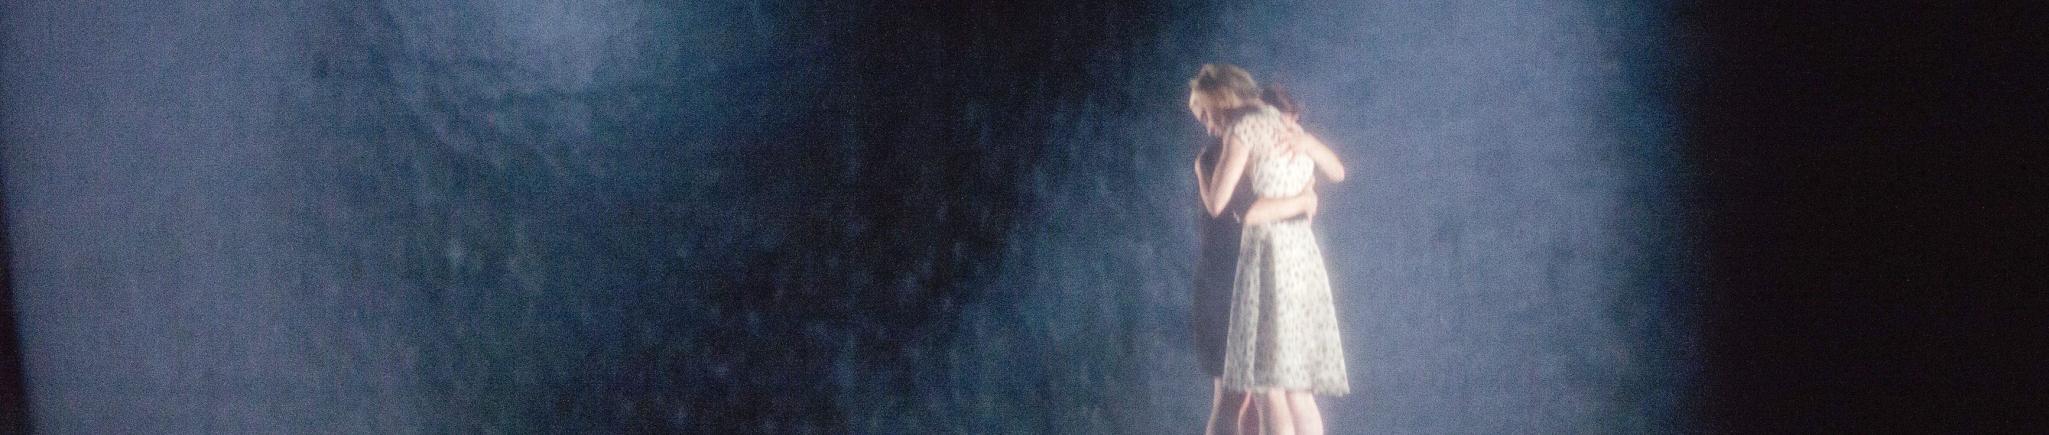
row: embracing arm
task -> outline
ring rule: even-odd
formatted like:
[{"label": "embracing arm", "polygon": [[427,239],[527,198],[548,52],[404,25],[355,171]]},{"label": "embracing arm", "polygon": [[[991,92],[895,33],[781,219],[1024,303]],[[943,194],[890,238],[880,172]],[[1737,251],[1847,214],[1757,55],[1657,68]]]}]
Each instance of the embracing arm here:
[{"label": "embracing arm", "polygon": [[1304,132],[1298,134],[1293,140],[1298,141],[1298,148],[1307,153],[1314,162],[1317,169],[1324,174],[1325,178],[1333,183],[1342,182],[1346,177],[1345,168],[1331,149],[1319,139],[1308,133]]},{"label": "embracing arm", "polygon": [[1243,175],[1248,158],[1249,152],[1243,144],[1232,138],[1227,138],[1224,142],[1221,155],[1214,170],[1209,173],[1213,176],[1207,180],[1201,192],[1206,210],[1210,216],[1217,216],[1221,214],[1229,202],[1235,190],[1234,188]]},{"label": "embracing arm", "polygon": [[1243,221],[1243,225],[1255,225],[1292,218],[1298,216],[1313,216],[1316,212],[1319,205],[1319,199],[1313,188],[1313,183],[1311,188],[1305,189],[1302,193],[1294,196],[1282,198],[1260,198],[1253,203],[1245,214]]}]

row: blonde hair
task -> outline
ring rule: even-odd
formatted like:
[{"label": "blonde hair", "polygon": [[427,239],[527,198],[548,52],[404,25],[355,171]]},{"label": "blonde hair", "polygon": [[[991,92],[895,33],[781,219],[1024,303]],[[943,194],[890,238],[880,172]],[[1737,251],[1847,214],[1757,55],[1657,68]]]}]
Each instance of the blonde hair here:
[{"label": "blonde hair", "polygon": [[1237,66],[1226,64],[1205,64],[1189,82],[1190,90],[1196,101],[1203,109],[1221,113],[1254,107],[1260,104],[1260,88],[1249,72]]}]

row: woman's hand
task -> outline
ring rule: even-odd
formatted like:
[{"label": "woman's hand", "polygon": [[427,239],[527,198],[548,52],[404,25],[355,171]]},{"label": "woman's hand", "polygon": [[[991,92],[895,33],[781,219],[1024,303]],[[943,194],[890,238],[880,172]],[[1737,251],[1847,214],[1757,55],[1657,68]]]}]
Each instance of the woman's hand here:
[{"label": "woman's hand", "polygon": [[1327,181],[1334,183],[1341,182],[1346,178],[1345,168],[1333,151],[1318,138],[1311,134],[1301,131],[1298,127],[1295,134],[1290,137],[1283,146],[1288,151],[1310,158],[1314,163],[1318,171],[1322,173]]},{"label": "woman's hand", "polygon": [[1310,137],[1298,123],[1288,122],[1285,129],[1277,132],[1276,142],[1279,146],[1279,150],[1285,158],[1292,159],[1300,155],[1305,155],[1308,151]]},{"label": "woman's hand", "polygon": [[1303,192],[1293,196],[1281,198],[1261,198],[1255,201],[1247,211],[1241,222],[1246,225],[1256,225],[1299,217],[1307,219],[1312,218],[1318,207],[1318,196],[1313,189],[1313,182],[1310,187],[1305,188]]}]

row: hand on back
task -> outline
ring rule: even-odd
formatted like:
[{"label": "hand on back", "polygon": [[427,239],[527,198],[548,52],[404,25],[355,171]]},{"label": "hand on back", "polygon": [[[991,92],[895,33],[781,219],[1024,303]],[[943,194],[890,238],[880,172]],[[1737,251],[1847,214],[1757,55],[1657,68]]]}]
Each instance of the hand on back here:
[{"label": "hand on back", "polygon": [[1291,159],[1301,156],[1306,156],[1307,150],[1307,134],[1299,123],[1292,121],[1284,122],[1284,127],[1276,132],[1276,142],[1279,146],[1281,155],[1285,158]]}]

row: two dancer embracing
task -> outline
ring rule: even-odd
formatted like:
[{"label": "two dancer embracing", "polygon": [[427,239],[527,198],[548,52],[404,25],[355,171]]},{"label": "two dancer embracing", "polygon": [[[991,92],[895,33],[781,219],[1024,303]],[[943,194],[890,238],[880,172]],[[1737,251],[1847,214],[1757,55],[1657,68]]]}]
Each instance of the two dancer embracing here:
[{"label": "two dancer embracing", "polygon": [[1325,263],[1310,224],[1319,204],[1313,186],[1318,171],[1333,183],[1344,180],[1344,168],[1327,146],[1299,127],[1299,106],[1278,87],[1261,88],[1245,70],[1231,65],[1206,64],[1190,82],[1189,109],[1215,140],[1199,154],[1194,168],[1205,213],[1196,277],[1192,317],[1198,355],[1205,370],[1213,377],[1214,399],[1206,434],[1223,432],[1320,435],[1325,429],[1314,396],[1342,396],[1350,392]]}]

